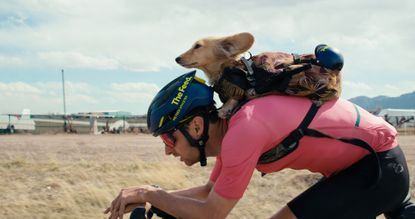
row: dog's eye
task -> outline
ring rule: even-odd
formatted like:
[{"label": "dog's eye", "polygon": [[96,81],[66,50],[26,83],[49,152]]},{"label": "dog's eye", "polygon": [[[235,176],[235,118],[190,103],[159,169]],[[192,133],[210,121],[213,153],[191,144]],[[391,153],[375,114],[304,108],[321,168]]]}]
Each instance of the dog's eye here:
[{"label": "dog's eye", "polygon": [[194,47],[194,49],[197,49],[201,47],[201,45],[200,44],[196,44]]}]

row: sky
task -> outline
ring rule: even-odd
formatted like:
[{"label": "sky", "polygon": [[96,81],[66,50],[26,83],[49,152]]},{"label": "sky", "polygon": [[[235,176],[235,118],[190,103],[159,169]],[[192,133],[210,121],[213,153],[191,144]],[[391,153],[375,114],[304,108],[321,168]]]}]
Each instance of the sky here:
[{"label": "sky", "polygon": [[[113,110],[129,111],[135,114],[145,114],[149,104],[157,91],[174,78],[190,71],[176,64],[174,59],[189,48],[196,40],[209,36],[225,36],[247,31],[254,35],[256,41],[249,52],[256,54],[267,51],[280,51],[292,53],[312,53],[316,45],[323,43],[338,48],[342,53],[346,62],[342,71],[343,88],[342,97],[347,99],[362,95],[373,97],[380,95],[398,96],[415,90],[415,1],[409,0],[394,1],[386,0],[302,0],[292,1],[272,0],[250,1],[162,0],[1,0],[0,5],[0,113],[19,113],[26,108],[35,114],[50,113],[63,113],[63,101],[61,75],[64,69],[67,113]],[[203,72],[199,70],[197,76],[204,77]]]}]

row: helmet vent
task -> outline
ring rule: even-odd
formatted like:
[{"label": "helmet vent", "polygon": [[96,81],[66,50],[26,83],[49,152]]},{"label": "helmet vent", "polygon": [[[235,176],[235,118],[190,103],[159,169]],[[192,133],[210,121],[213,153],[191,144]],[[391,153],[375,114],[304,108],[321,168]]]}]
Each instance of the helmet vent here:
[{"label": "helmet vent", "polygon": [[174,116],[177,111],[178,110],[175,110],[166,115],[166,117],[164,119],[163,124],[170,122],[172,119],[173,121]]}]

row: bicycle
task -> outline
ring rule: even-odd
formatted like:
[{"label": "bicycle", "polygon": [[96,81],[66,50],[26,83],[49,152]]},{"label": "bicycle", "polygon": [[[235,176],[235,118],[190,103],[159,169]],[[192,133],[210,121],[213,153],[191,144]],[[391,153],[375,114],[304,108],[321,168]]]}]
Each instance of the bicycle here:
[{"label": "bicycle", "polygon": [[152,206],[148,212],[145,211],[147,210],[143,207],[137,207],[139,208],[135,208],[131,213],[129,219],[151,219],[154,215],[155,214],[163,219],[176,219],[175,217],[157,208],[153,207]]}]

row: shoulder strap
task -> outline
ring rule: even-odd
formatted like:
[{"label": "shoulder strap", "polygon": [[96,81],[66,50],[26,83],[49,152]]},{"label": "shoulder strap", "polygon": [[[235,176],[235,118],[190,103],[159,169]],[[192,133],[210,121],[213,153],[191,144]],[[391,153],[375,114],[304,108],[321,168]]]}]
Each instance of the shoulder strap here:
[{"label": "shoulder strap", "polygon": [[375,183],[372,184],[372,188],[377,185],[382,176],[381,168],[379,158],[375,150],[366,142],[360,139],[355,138],[351,138],[341,137],[339,138],[333,137],[317,130],[308,128],[309,124],[311,123],[317,112],[319,108],[317,104],[313,102],[310,108],[305,117],[298,127],[298,128],[291,132],[282,142],[271,149],[262,154],[259,159],[258,164],[266,164],[274,162],[284,157],[289,154],[297,148],[300,140],[305,136],[320,138],[328,138],[333,139],[357,146],[369,151],[371,155],[375,157],[376,165],[376,170],[377,174]]},{"label": "shoulder strap", "polygon": [[273,148],[267,151],[260,156],[258,163],[261,164],[266,164],[271,163],[280,159],[284,157],[289,154],[297,148],[299,141],[304,135],[304,131],[309,125],[318,111],[319,107],[313,102],[309,110],[303,120],[300,124],[297,129],[293,130],[284,140]]},{"label": "shoulder strap", "polygon": [[382,176],[382,172],[379,158],[375,150],[366,142],[360,139],[354,138],[349,138],[343,137],[337,138],[326,134],[314,129],[310,129],[308,128],[304,130],[304,135],[319,138],[328,138],[333,139],[344,142],[345,143],[351,144],[358,147],[362,148],[368,151],[375,159],[377,165],[376,166],[376,171],[377,173],[375,182],[371,185],[371,188],[375,187],[380,180]]}]

